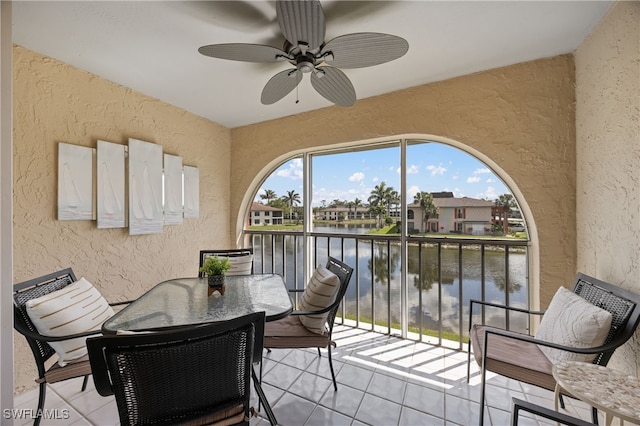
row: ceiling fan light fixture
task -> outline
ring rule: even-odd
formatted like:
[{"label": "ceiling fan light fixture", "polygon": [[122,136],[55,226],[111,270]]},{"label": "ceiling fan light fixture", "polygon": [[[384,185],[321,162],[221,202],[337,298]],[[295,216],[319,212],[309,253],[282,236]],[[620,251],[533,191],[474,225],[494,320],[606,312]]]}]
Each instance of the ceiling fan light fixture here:
[{"label": "ceiling fan light fixture", "polygon": [[297,66],[297,70],[301,71],[303,73],[308,73],[312,72],[315,69],[314,64],[308,61],[302,61],[297,63],[296,68]]}]

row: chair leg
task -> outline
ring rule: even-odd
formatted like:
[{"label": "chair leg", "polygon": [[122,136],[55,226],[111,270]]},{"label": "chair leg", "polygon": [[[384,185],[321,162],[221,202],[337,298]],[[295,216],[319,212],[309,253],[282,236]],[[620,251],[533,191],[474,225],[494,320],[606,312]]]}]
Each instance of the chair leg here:
[{"label": "chair leg", "polygon": [[560,407],[563,409],[565,409],[565,404],[564,399],[562,394],[560,392],[558,399],[560,403]]},{"label": "chair leg", "polygon": [[[334,387],[334,391],[337,391],[337,385],[334,370],[332,363],[331,348],[331,343],[327,346],[328,352],[328,357],[330,368],[331,373]],[[319,347],[318,350],[319,352]]]},{"label": "chair leg", "polygon": [[84,377],[82,387],[81,386],[81,391],[85,391],[88,383],[88,380],[89,376],[87,375],[85,376]]},{"label": "chair leg", "polygon": [[320,347],[317,348],[318,354],[318,356],[321,357],[321,354]]},{"label": "chair leg", "polygon": [[594,407],[592,407],[592,416],[593,424],[598,425],[598,413],[596,408]]},{"label": "chair leg", "polygon": [[44,407],[45,400],[46,394],[46,384],[47,383],[44,382],[40,383],[39,392],[39,398],[36,418],[34,421],[33,425],[35,426],[39,426],[41,419]]},{"label": "chair leg", "polygon": [[267,417],[271,425],[274,426],[278,424],[275,416],[267,399],[261,386],[261,384],[257,377],[253,367],[251,372],[254,384],[255,389],[259,399],[263,403]]},{"label": "chair leg", "polygon": [[481,374],[481,384],[480,405],[479,422],[479,426],[483,426],[484,422],[484,414],[485,398],[486,376],[486,369],[484,363],[484,359],[483,362]]},{"label": "chair leg", "polygon": [[[263,370],[263,363],[261,360],[260,365],[260,369],[259,380],[260,384],[262,382]],[[258,402],[258,411],[260,411],[262,402],[259,397]]]},{"label": "chair leg", "polygon": [[471,354],[471,345],[469,342],[467,354],[468,355],[467,364],[467,383],[469,383],[470,379],[470,372]]}]

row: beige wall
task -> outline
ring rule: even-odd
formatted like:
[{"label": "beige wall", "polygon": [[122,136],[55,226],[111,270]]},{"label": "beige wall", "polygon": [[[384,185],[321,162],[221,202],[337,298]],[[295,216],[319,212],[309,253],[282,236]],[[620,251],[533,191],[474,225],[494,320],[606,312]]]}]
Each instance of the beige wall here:
[{"label": "beige wall", "polygon": [[[541,303],[545,307],[559,285],[571,285],[575,272],[575,166],[574,63],[571,55],[524,63],[361,100],[350,108],[332,107],[254,125],[232,129],[233,148],[232,157],[231,219],[236,220],[247,212],[252,192],[287,153],[323,146],[405,134],[435,135],[460,142],[500,168],[513,183],[534,238],[540,242],[532,248],[534,263],[531,272],[532,280],[541,283]],[[536,259],[539,247],[539,263]]]},{"label": "beige wall", "polygon": [[[159,281],[173,277],[194,275],[197,271],[199,249],[227,246],[229,233],[230,133],[228,129],[174,107],[112,83],[53,59],[45,57],[17,46],[14,50],[14,278],[16,282],[68,267],[98,286],[108,300],[120,300],[134,298]],[[181,156],[185,165],[198,166],[200,175],[200,219],[187,219],[183,225],[165,226],[162,234],[129,237],[127,229],[97,230],[95,221],[56,221],[57,189],[57,143],[61,141],[95,148],[97,139],[126,144],[129,136],[162,145],[164,152]],[[18,392],[27,387],[33,387],[36,374],[31,354],[21,337],[16,339],[15,366],[15,385]]]},{"label": "beige wall", "polygon": [[[577,266],[580,270],[640,294],[640,2],[617,2],[575,53],[576,70],[577,204]],[[610,364],[640,376],[640,331],[631,342],[616,352]]]}]

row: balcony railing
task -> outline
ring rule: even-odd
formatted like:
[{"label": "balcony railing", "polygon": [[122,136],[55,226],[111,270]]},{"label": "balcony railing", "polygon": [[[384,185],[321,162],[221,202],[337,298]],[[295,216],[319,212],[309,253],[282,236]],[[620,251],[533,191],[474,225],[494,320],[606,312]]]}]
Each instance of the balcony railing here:
[{"label": "balcony railing", "polygon": [[[408,237],[404,240],[399,236],[362,234],[307,233],[307,241],[313,265],[326,262],[328,255],[337,258],[354,267],[352,281],[343,301],[340,320],[364,329],[405,336],[412,339],[442,345],[463,349],[468,339],[469,299],[485,300],[525,308],[529,306],[528,253],[527,240],[458,238]],[[305,238],[303,232],[261,231],[246,230],[246,244],[254,249],[254,270],[258,273],[277,273],[283,276],[288,287],[292,289],[304,288],[303,263],[305,252]],[[474,312],[474,321],[482,318],[485,323],[518,331],[529,330],[529,318],[523,314],[510,314],[498,309],[487,308],[481,312]],[[402,258],[402,245],[406,243],[406,263]]]}]

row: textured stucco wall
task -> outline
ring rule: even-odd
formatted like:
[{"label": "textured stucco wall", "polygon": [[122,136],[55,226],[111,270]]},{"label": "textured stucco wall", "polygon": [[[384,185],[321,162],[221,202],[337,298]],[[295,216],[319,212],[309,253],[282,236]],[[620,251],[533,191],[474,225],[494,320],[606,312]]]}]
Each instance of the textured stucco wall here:
[{"label": "textured stucco wall", "polygon": [[258,177],[267,175],[281,157],[292,151],[404,134],[431,134],[457,141],[476,151],[497,165],[515,182],[523,197],[519,201],[530,211],[529,224],[535,224],[535,233],[540,242],[532,251],[539,250],[539,264],[532,265],[531,277],[536,282],[539,265],[540,303],[545,307],[559,285],[571,285],[575,272],[575,164],[574,63],[571,54],[506,67],[360,100],[351,108],[332,107],[244,127],[232,129],[233,149],[232,153],[231,214],[232,221],[244,215],[249,202],[245,194],[260,183]]},{"label": "textured stucco wall", "polygon": [[[617,2],[575,53],[576,73],[577,202],[577,268],[587,273],[640,294],[640,2]],[[640,332],[637,332],[632,341],[617,351],[610,364],[640,376]]]},{"label": "textured stucco wall", "polygon": [[[45,57],[20,47],[14,47],[14,277],[16,282],[68,267],[95,284],[110,301],[134,298],[161,280],[197,274],[198,250],[228,246],[229,224],[230,131],[226,128],[53,59]],[[125,144],[130,137],[161,144],[164,152],[181,156],[184,164],[198,167],[200,175],[200,218],[185,220],[183,225],[165,226],[161,235],[128,236],[128,229],[97,230],[95,221],[57,221],[57,142],[95,147],[98,139]],[[35,370],[30,352],[22,338],[16,337],[15,384],[17,392],[34,385]]]}]

